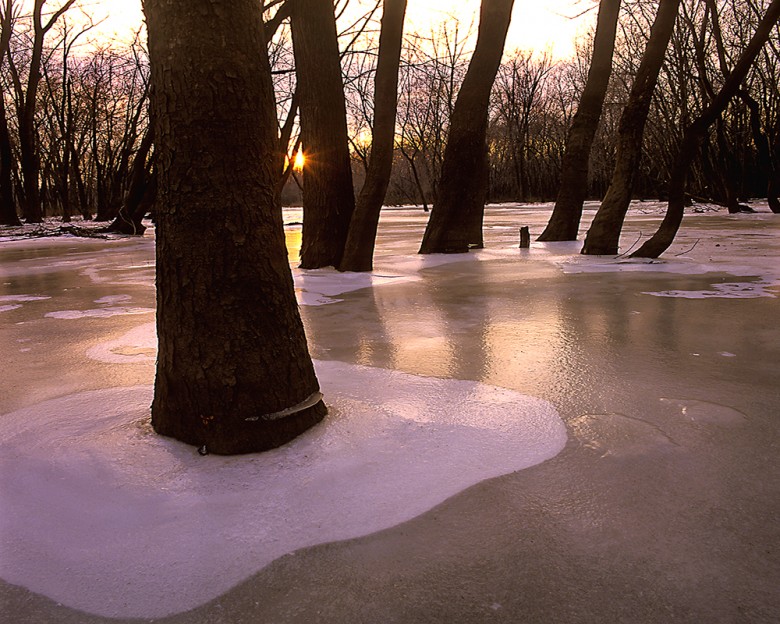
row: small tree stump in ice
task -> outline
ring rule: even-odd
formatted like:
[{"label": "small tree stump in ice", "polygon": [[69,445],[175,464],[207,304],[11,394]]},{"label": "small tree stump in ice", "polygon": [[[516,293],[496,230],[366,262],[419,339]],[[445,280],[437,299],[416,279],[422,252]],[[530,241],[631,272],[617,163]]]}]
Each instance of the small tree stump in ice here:
[{"label": "small tree stump in ice", "polygon": [[530,231],[528,226],[523,226],[520,230],[520,248],[530,248]]}]

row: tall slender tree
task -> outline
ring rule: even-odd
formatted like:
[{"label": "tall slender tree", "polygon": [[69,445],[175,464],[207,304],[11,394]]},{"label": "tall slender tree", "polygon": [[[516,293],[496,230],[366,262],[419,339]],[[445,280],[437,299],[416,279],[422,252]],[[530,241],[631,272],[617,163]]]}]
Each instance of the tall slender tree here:
[{"label": "tall slender tree", "polygon": [[301,138],[306,159],[303,188],[304,225],[302,234],[301,267],[309,269],[340,265],[355,204],[349,149],[345,102],[334,10],[332,0],[292,0],[291,25],[300,107]]},{"label": "tall slender tree", "polygon": [[588,187],[588,168],[591,150],[601,116],[612,70],[616,34],[621,4],[621,0],[601,0],[600,4],[588,78],[569,132],[562,164],[560,187],[553,212],[546,228],[538,240],[543,241],[565,241],[576,240]]},{"label": "tall slender tree", "polygon": [[[19,225],[20,223],[14,200],[12,174],[13,158],[10,135],[7,120],[4,95],[0,94],[0,224],[7,225]],[[10,42],[12,34],[15,3],[11,0],[4,0],[0,8],[0,69],[2,69],[6,57],[10,52]]]},{"label": "tall slender tree", "polygon": [[36,223],[43,221],[43,212],[40,199],[40,158],[35,115],[38,104],[38,91],[42,76],[41,66],[43,59],[45,37],[58,20],[74,4],[75,0],[68,0],[47,19],[43,20],[43,11],[46,0],[35,0],[32,8],[33,36],[33,44],[27,78],[26,86],[23,90],[20,80],[15,80],[16,96],[19,103],[18,125],[22,172],[24,188],[24,217],[27,222]]},{"label": "tall slender tree", "polygon": [[373,256],[380,213],[389,185],[393,159],[398,90],[398,76],[402,43],[403,29],[407,0],[384,0],[374,92],[374,114],[371,151],[365,182],[357,199],[355,211],[351,221],[344,255],[339,266],[342,271],[370,271],[373,267]]},{"label": "tall slender tree", "polygon": [[490,93],[500,64],[513,6],[513,0],[482,0],[477,44],[453,109],[436,200],[421,244],[420,253],[466,253],[471,246],[482,247],[482,221],[488,186],[488,153],[486,139]]},{"label": "tall slender tree", "polygon": [[621,116],[618,135],[616,162],[611,184],[587,234],[582,254],[605,255],[617,253],[623,224],[632,196],[636,171],[640,161],[645,127],[657,81],[667,48],[673,32],[681,0],[660,0],[648,42],[634,80],[628,101]]},{"label": "tall slender tree", "polygon": [[144,0],[153,86],[151,100],[160,195],[157,214],[157,328],[159,347],[151,423],[157,432],[220,454],[246,453],[277,447],[321,420],[325,413],[296,303],[285,246],[281,211],[274,199],[276,134],[277,124],[260,4],[253,0]]}]

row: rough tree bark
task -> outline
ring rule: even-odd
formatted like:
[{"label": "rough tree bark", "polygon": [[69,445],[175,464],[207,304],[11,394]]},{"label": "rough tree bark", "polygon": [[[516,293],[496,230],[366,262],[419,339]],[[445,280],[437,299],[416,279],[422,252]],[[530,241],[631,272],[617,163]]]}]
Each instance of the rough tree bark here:
[{"label": "rough tree bark", "polygon": [[333,2],[329,0],[294,0],[291,13],[291,26],[300,104],[301,137],[305,156],[303,179],[303,199],[304,219],[300,267],[309,269],[340,265],[355,204],[348,141],[345,103]]},{"label": "rough tree bark", "polygon": [[691,164],[697,154],[702,141],[711,125],[715,122],[738,91],[756,57],[780,19],[780,0],[773,0],[745,50],[733,70],[729,74],[722,88],[710,104],[692,124],[685,131],[669,184],[669,202],[666,214],[657,232],[634,253],[631,257],[657,258],[672,244],[683,218],[685,203],[685,187]]},{"label": "rough tree bark", "polygon": [[380,213],[386,195],[392,169],[398,92],[398,75],[407,0],[384,0],[374,94],[374,119],[370,159],[364,184],[358,197],[350,225],[345,251],[339,267],[343,271],[371,271],[373,267],[373,256]]},{"label": "rough tree bark", "polygon": [[322,419],[325,414],[297,306],[285,246],[281,212],[274,202],[276,121],[270,71],[263,33],[260,3],[249,0],[143,0],[148,29],[153,94],[151,100],[160,195],[157,213],[157,327],[159,347],[152,416],[155,431],[220,454],[247,453],[280,446]]},{"label": "rough tree bark", "polygon": [[582,214],[583,205],[587,195],[588,171],[591,150],[600,119],[612,70],[613,57],[621,0],[601,0],[599,10],[590,69],[584,90],[570,129],[562,162],[561,179],[555,206],[548,224],[538,241],[576,241]]},{"label": "rough tree bark", "polygon": [[619,240],[622,227],[632,196],[635,174],[641,158],[644,131],[653,95],[669,41],[672,35],[681,0],[661,0],[651,31],[649,40],[641,61],[625,108],[619,124],[615,169],[609,189],[588,231],[582,253],[590,255],[613,255],[618,253]]},{"label": "rough tree bark", "polygon": [[471,246],[482,247],[482,219],[487,196],[488,176],[487,145],[486,140],[489,97],[502,56],[514,0],[482,0],[477,44],[457,98],[450,121],[450,129],[443,160],[436,201],[431,212],[419,253],[466,253]]}]

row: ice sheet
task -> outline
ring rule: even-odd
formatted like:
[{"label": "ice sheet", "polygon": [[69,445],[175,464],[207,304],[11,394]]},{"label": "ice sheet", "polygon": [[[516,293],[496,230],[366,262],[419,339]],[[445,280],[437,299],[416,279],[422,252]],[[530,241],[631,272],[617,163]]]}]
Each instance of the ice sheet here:
[{"label": "ice sheet", "polygon": [[475,382],[430,378],[333,362],[317,362],[317,369],[331,412],[326,421],[284,447],[264,454],[238,457],[199,456],[193,448],[153,434],[147,420],[152,387],[118,388],[66,396],[0,417],[2,488],[0,492],[0,576],[69,606],[107,616],[155,617],[187,609],[210,600],[281,556],[310,545],[361,536],[407,521],[479,481],[532,466],[557,454],[566,442],[565,428],[555,409],[545,401]]}]

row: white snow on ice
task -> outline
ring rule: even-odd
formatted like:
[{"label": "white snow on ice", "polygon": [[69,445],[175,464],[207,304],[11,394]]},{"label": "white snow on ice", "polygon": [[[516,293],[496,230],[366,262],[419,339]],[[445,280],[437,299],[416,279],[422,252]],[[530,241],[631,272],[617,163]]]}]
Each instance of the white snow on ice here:
[{"label": "white snow on ice", "polygon": [[87,318],[108,318],[113,316],[134,315],[151,313],[155,313],[155,308],[141,308],[118,306],[120,307],[108,307],[95,309],[81,310],[70,310],[50,312],[43,316],[50,318],[73,320]]},{"label": "white snow on ice", "polygon": [[284,447],[264,454],[237,457],[199,456],[193,448],[153,434],[148,423],[151,386],[92,391],[60,398],[2,416],[0,424],[2,482],[0,486],[0,577],[69,606],[105,616],[154,617],[190,609],[217,596],[281,556],[307,546],[369,534],[407,521],[479,481],[533,466],[559,453],[567,439],[565,426],[551,404],[516,392],[469,381],[436,379],[334,362],[317,362],[317,371],[331,411],[326,421]]}]

